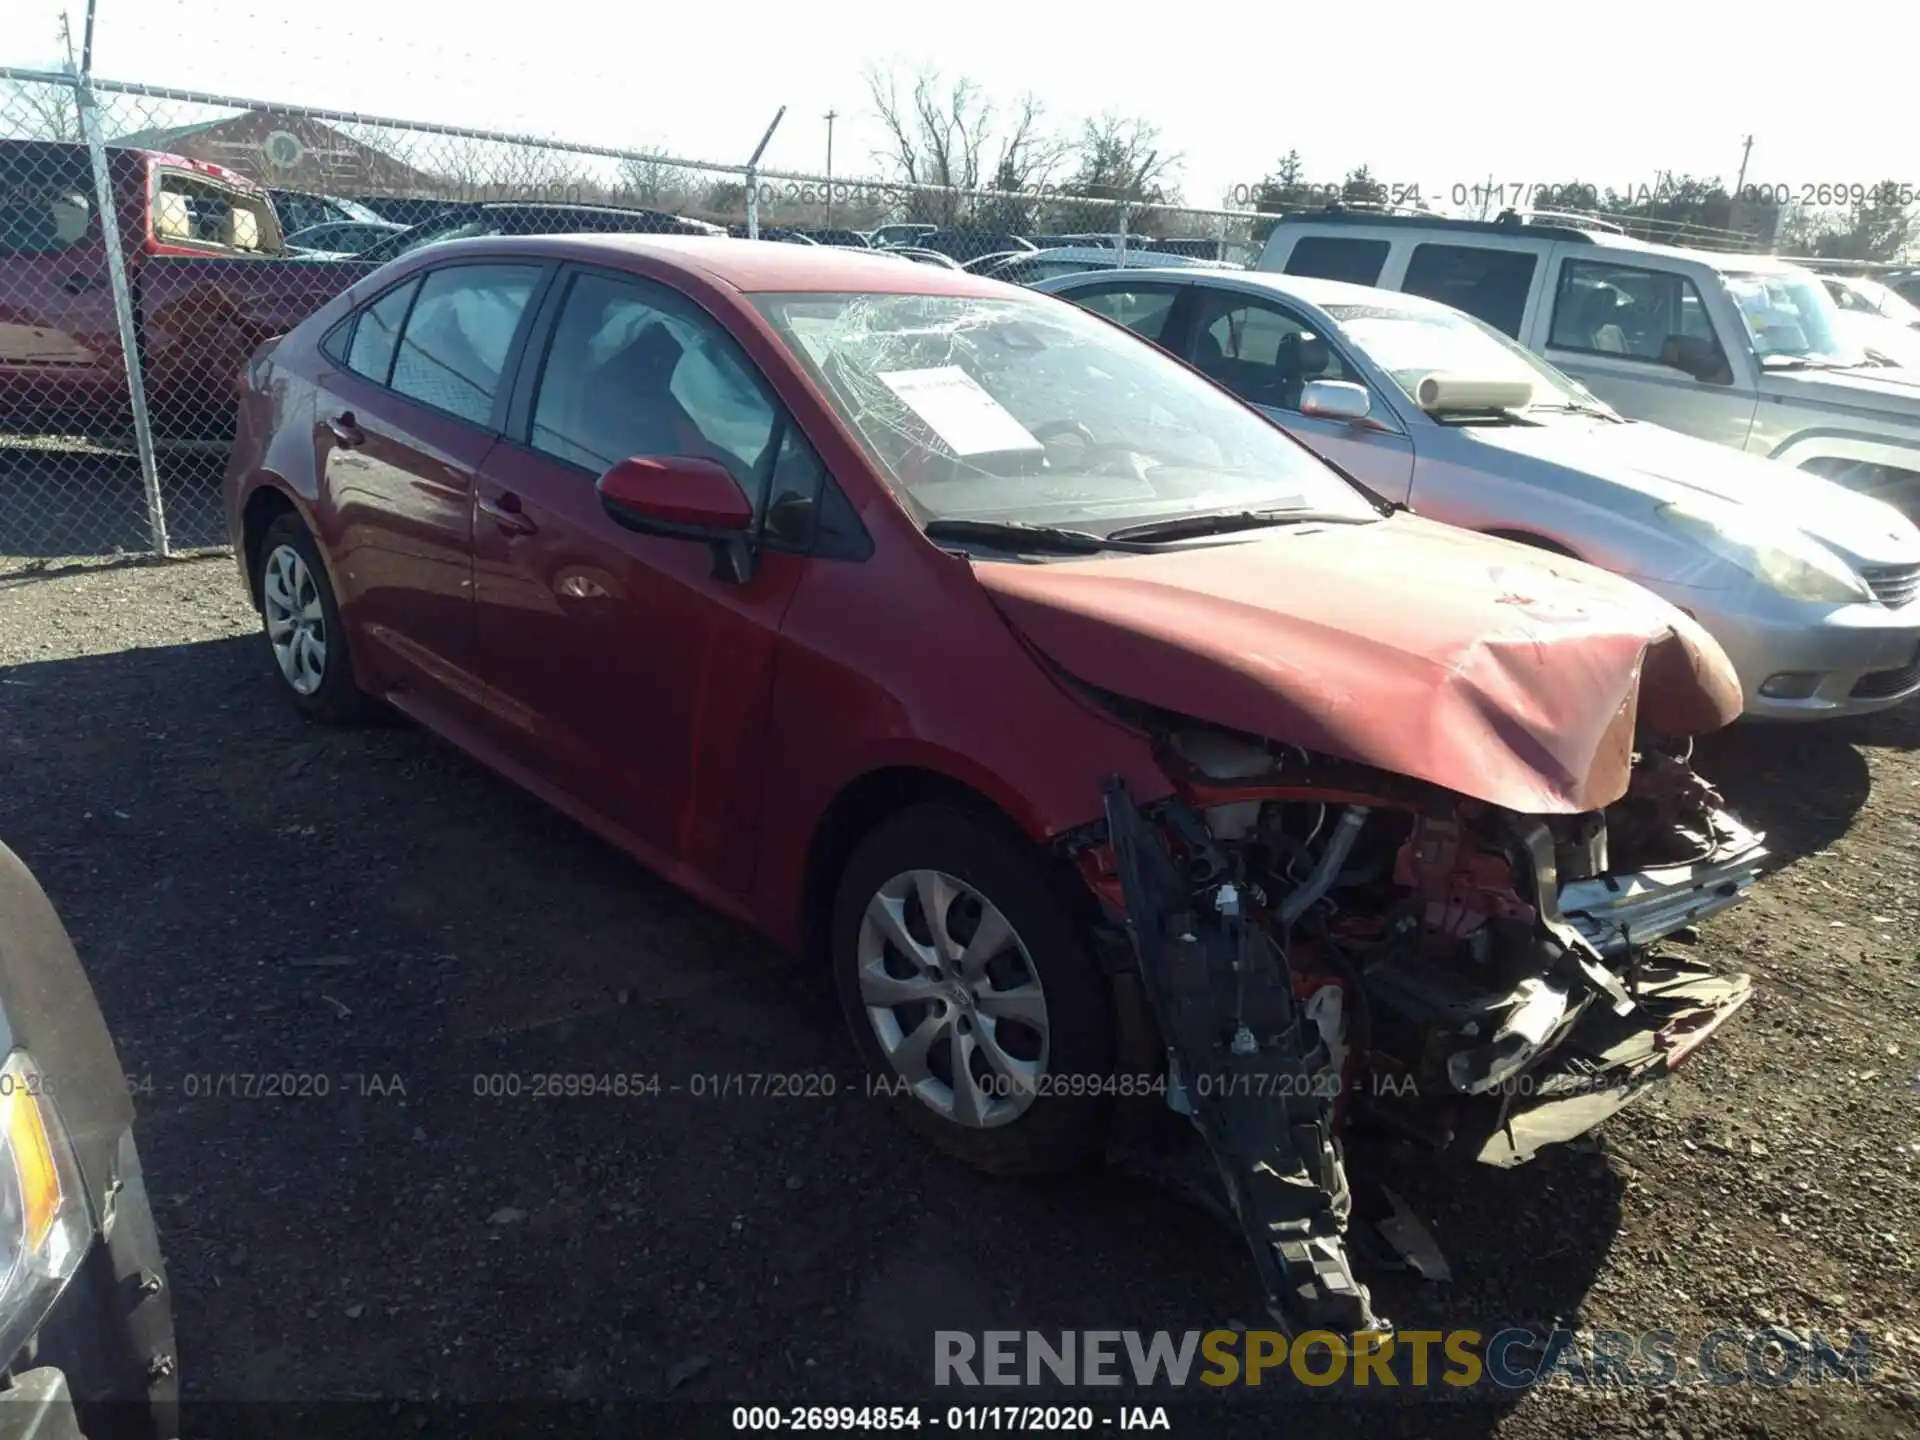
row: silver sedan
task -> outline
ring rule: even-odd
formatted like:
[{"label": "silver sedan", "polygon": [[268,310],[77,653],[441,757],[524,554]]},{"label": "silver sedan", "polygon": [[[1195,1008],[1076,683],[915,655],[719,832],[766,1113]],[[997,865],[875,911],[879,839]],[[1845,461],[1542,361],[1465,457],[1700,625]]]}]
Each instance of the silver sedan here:
[{"label": "silver sedan", "polygon": [[1722,644],[1742,678],[1748,714],[1782,719],[1818,719],[1885,709],[1920,691],[1920,529],[1891,507],[1816,476],[1619,415],[1576,382],[1470,315],[1418,297],[1337,282],[1265,273],[1143,269],[1057,277],[1036,285],[1124,325],[1186,360],[1267,414],[1315,452],[1379,494],[1435,519],[1558,552],[1632,578],[1693,616]]}]

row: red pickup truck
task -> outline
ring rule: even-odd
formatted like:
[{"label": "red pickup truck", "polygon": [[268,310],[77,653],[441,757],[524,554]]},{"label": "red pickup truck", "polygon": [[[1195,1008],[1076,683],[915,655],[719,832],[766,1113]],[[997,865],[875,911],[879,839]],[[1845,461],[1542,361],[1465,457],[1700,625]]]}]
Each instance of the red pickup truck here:
[{"label": "red pickup truck", "polygon": [[[288,259],[281,227],[266,190],[235,172],[205,162],[136,149],[110,148],[109,167],[136,317],[136,332],[154,429],[167,436],[230,436],[239,372],[261,342],[285,331],[374,267],[354,260]],[[82,144],[0,140],[0,432],[125,434],[130,416],[125,366],[88,154]]]}]

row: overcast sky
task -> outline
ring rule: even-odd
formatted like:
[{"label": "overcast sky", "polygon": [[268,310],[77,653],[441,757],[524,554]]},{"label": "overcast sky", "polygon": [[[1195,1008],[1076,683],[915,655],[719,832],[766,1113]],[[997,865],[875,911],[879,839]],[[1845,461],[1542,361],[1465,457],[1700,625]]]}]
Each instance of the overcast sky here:
[{"label": "overcast sky", "polygon": [[[1365,162],[1379,179],[1444,200],[1456,184],[1587,180],[1602,186],[1650,185],[1660,169],[1735,179],[1745,135],[1754,135],[1749,184],[1920,182],[1920,139],[1910,75],[1913,0],[1830,0],[1817,7],[1751,0],[1738,6],[1619,0],[1604,6],[1494,0],[1192,6],[1110,0],[1081,2],[822,0],[800,5],[721,0],[663,6],[595,0],[524,0],[508,5],[401,0],[99,0],[94,73],[110,78],[665,150],[691,158],[743,161],[780,103],[789,110],[763,164],[816,172],[825,164],[826,110],[836,108],[835,174],[871,173],[879,135],[861,76],[866,65],[895,63],[904,77],[929,61],[1009,99],[1031,89],[1062,126],[1108,110],[1150,118],[1183,161],[1176,178],[1190,204],[1218,204],[1233,187],[1253,184],[1291,147],[1318,181]],[[57,65],[57,16],[71,9],[78,36],[83,0],[0,0],[11,16],[0,32],[0,64]]]}]

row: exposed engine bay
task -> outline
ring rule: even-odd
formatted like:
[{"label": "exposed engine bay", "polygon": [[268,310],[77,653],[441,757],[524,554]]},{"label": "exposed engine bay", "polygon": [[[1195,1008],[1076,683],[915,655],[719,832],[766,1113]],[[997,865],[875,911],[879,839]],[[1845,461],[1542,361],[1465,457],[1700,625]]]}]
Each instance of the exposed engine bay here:
[{"label": "exposed engine bay", "polygon": [[1176,783],[1172,798],[1138,806],[1118,777],[1108,786],[1105,829],[1078,846],[1078,865],[1125,934],[1165,1057],[1168,1106],[1191,1119],[1212,1152],[1277,1323],[1290,1332],[1387,1330],[1351,1265],[1344,1237],[1351,1209],[1341,1137],[1360,1121],[1495,1165],[1520,1164],[1543,1145],[1578,1137],[1670,1071],[1749,998],[1750,980],[1659,949],[1662,939],[1739,899],[1768,854],[1689,765],[1686,748],[1643,741],[1625,794],[1602,812],[1531,817],[1374,769],[1211,728],[1162,729],[1162,762]]}]

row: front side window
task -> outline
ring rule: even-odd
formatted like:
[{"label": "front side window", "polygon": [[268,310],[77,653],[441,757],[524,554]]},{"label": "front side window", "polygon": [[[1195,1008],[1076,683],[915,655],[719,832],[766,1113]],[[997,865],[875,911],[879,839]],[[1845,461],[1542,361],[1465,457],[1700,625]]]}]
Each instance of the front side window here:
[{"label": "front side window", "polygon": [[1346,342],[1381,369],[1413,400],[1422,379],[1437,373],[1494,381],[1522,381],[1532,386],[1534,406],[1570,405],[1603,410],[1602,403],[1582,386],[1480,320],[1440,310],[1411,310],[1389,305],[1335,304],[1322,307],[1338,324]]},{"label": "front side window", "polygon": [[1115,322],[1151,341],[1160,342],[1178,292],[1172,288],[1134,285],[1112,285],[1073,291],[1069,296],[1075,304]]},{"label": "front side window", "polygon": [[1316,379],[1357,381],[1325,338],[1284,308],[1231,291],[1202,289],[1194,327],[1194,365],[1254,405],[1297,411],[1305,383]]},{"label": "front side window", "polygon": [[1305,236],[1297,240],[1285,266],[1285,273],[1371,286],[1377,282],[1390,250],[1390,241],[1340,236]]},{"label": "front side window", "polygon": [[539,267],[524,265],[458,265],[431,272],[425,278],[409,315],[392,369],[391,388],[425,404],[481,425],[489,422],[504,366],[518,324],[539,278]]},{"label": "front side window", "polygon": [[1713,340],[1712,327],[1696,287],[1685,275],[1608,262],[1568,261],[1563,264],[1555,296],[1548,343],[1553,347],[1660,362],[1669,339],[1678,335]]},{"label": "front side window", "polygon": [[777,428],[779,416],[746,361],[711,319],[655,287],[587,272],[574,280],[561,311],[535,401],[530,442],[534,448],[599,474],[622,460],[635,456],[696,455],[725,463],[750,493]]},{"label": "front side window", "polygon": [[800,365],[810,373],[910,513],[923,522],[948,518],[1068,526],[1101,533],[1131,523],[1234,508],[1318,511],[1368,521],[1378,513],[1363,495],[1284,432],[1168,355],[1077,309],[1042,297],[811,293],[757,296],[755,301]]},{"label": "front side window", "polygon": [[1490,247],[1423,244],[1414,247],[1400,290],[1444,303],[1482,320],[1508,335],[1518,336],[1536,265],[1536,256],[1529,252]]}]

